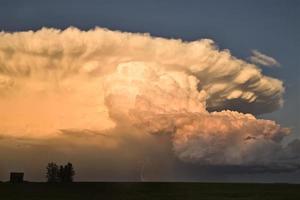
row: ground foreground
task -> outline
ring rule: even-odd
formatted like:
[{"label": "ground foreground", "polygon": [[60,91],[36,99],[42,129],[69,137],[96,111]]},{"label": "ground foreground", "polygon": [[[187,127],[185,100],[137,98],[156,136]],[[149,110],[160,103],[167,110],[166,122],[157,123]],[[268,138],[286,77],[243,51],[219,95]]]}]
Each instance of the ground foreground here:
[{"label": "ground foreground", "polygon": [[300,185],[288,184],[241,184],[219,183],[127,183],[123,182],[119,183],[114,183],[108,182],[104,183],[100,183],[82,183],[60,184],[34,183],[13,184],[7,183],[0,183],[0,199],[7,200],[17,199],[28,200],[37,200],[41,199],[46,200],[66,200],[73,199],[71,200],[82,199],[87,200],[100,199],[109,200],[120,199],[125,200],[129,199],[138,200],[144,200],[151,199],[160,200],[164,199],[173,200],[177,200],[182,199],[187,200],[191,199],[224,200],[234,199],[249,200],[261,199],[264,200],[300,200]]}]

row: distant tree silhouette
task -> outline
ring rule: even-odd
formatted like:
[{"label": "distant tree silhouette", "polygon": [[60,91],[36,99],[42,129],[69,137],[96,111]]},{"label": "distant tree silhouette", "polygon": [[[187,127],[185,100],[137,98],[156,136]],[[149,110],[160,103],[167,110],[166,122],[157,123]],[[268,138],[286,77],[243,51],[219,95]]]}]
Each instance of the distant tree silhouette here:
[{"label": "distant tree silhouette", "polygon": [[75,174],[75,171],[72,164],[71,163],[67,163],[67,165],[60,165],[60,167],[55,163],[51,162],[53,163],[49,163],[47,167],[47,181],[50,182],[73,182],[73,178]]},{"label": "distant tree silhouette", "polygon": [[65,172],[64,167],[62,164],[59,169],[58,178],[60,182],[65,182]]},{"label": "distant tree silhouette", "polygon": [[59,181],[58,174],[59,173],[58,166],[56,163],[52,162],[50,164],[49,162],[46,169],[47,169],[46,175],[47,181],[48,182],[57,182]]},{"label": "distant tree silhouette", "polygon": [[73,182],[73,178],[75,174],[75,172],[72,164],[70,163],[66,163],[68,164],[64,166],[64,181],[62,182]]}]

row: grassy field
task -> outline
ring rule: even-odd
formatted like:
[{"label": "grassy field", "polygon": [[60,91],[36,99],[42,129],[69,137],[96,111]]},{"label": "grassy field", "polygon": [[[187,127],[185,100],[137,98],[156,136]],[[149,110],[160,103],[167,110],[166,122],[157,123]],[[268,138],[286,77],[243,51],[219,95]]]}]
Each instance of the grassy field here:
[{"label": "grassy field", "polygon": [[125,182],[117,183],[103,182],[95,183],[79,183],[63,184],[31,183],[16,184],[4,183],[0,183],[0,200],[7,200],[17,199],[28,200],[46,200],[50,199],[61,200],[78,199],[91,200],[96,199],[111,200],[118,199],[125,200],[129,199],[140,200],[146,200],[151,199],[160,200],[164,199],[171,200],[177,200],[181,199],[186,200],[192,199],[219,200],[239,199],[244,200],[254,200],[258,199],[265,200],[300,200],[300,185],[286,184],[242,184],[220,183],[123,183]]}]

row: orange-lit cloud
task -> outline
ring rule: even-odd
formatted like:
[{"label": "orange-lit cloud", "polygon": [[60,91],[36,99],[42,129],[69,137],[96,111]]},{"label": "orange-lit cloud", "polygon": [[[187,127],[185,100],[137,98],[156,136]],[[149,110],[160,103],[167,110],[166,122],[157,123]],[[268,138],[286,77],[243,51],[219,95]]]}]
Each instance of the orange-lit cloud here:
[{"label": "orange-lit cloud", "polygon": [[156,70],[157,65],[138,62],[133,62],[119,65],[115,73],[110,76],[107,80],[106,95],[106,104],[108,108],[110,116],[118,123],[124,123],[131,124],[143,131],[154,134],[171,134],[172,138],[174,151],[182,160],[191,162],[218,165],[250,165],[274,162],[274,154],[283,150],[280,143],[284,137],[288,135],[291,130],[281,127],[273,121],[257,119],[252,115],[227,110],[219,112],[208,112],[206,109],[207,92],[203,89],[200,91],[198,87],[201,82],[193,76],[177,71],[172,71]]},{"label": "orange-lit cloud", "polygon": [[[184,161],[212,164],[236,165],[255,164],[265,164],[274,162],[272,154],[285,151],[280,142],[290,131],[269,120],[256,119],[254,115],[274,111],[284,104],[282,96],[284,89],[282,81],[263,75],[258,67],[232,56],[228,50],[219,50],[212,40],[206,39],[190,42],[178,40],[152,37],[148,34],[133,34],[99,28],[88,31],[82,31],[75,28],[62,30],[44,28],[35,32],[0,33],[0,133],[3,138],[30,139],[38,142],[55,140],[64,141],[72,134],[74,143],[91,144],[100,144],[98,148],[118,148],[120,134],[135,133],[130,138],[150,134],[169,134],[175,154]],[[97,135],[95,140],[86,140],[76,136],[88,137]],[[109,139],[101,134],[108,133]]]}]

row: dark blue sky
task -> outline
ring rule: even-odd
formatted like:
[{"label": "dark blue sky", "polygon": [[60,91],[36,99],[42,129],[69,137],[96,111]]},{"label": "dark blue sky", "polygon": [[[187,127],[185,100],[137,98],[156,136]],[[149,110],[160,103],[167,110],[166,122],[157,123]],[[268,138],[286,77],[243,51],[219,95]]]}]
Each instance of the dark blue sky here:
[{"label": "dark blue sky", "polygon": [[204,38],[211,38],[218,44],[221,49],[228,48],[234,56],[244,59],[249,57],[251,49],[256,49],[277,59],[282,64],[281,68],[269,69],[263,68],[264,73],[278,78],[284,81],[286,87],[285,104],[282,109],[266,116],[294,129],[294,133],[300,135],[300,77],[300,1],[294,0],[253,0],[249,1],[235,0],[222,1],[218,0],[195,1],[189,0],[96,0],[53,0],[49,1],[35,0],[0,0],[0,30],[7,31],[37,30],[42,27],[48,27],[65,28],[71,26],[75,26],[82,29],[88,29],[98,26],[105,27],[110,29],[134,32],[148,32],[155,36],[161,36],[171,38],[181,38],[185,40],[194,40]]}]

